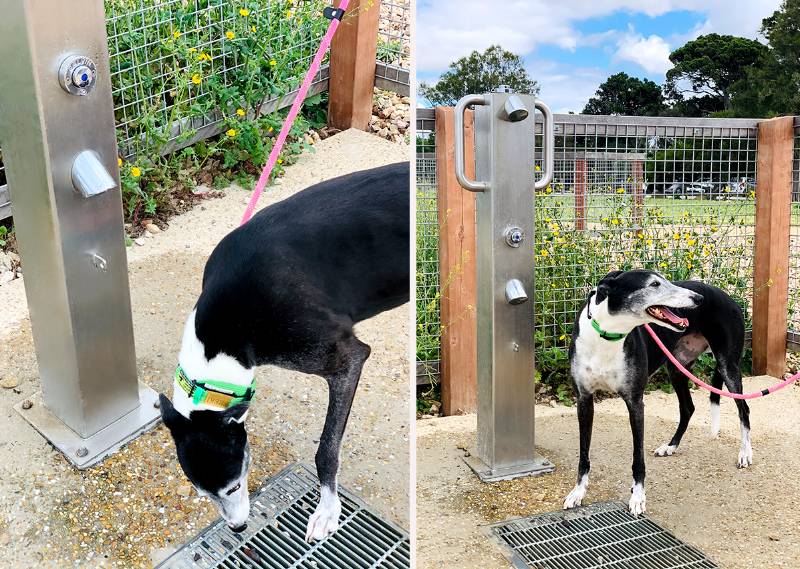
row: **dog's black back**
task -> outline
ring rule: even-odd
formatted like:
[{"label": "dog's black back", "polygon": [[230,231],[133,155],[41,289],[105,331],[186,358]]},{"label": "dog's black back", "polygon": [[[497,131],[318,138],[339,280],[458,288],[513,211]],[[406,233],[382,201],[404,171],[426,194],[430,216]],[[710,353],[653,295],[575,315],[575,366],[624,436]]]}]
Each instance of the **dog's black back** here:
[{"label": "dog's black back", "polygon": [[261,211],[249,222],[226,236],[214,250],[206,266],[202,293],[198,301],[196,324],[198,338],[203,342],[208,359],[222,351],[247,366],[304,360],[316,347],[334,343],[351,330],[353,324],[409,301],[409,181],[409,162],[396,164],[354,173],[317,184]]}]

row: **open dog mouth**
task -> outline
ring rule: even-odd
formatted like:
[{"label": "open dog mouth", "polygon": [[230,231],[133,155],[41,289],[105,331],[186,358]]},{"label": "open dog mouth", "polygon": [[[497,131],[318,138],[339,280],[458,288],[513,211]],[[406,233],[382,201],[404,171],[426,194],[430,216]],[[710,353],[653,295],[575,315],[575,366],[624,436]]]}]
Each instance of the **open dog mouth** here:
[{"label": "open dog mouth", "polygon": [[680,317],[675,314],[668,308],[664,306],[651,306],[647,308],[647,313],[651,316],[657,319],[683,329],[687,328],[689,324],[688,319]]}]

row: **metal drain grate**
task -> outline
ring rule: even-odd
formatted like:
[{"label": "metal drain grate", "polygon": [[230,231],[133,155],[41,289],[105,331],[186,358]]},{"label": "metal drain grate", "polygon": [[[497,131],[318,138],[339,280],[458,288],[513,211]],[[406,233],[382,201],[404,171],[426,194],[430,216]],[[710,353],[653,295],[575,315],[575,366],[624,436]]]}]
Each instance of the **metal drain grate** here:
[{"label": "metal drain grate", "polygon": [[645,516],[633,517],[625,505],[618,502],[605,502],[571,510],[551,513],[495,524],[490,527],[502,543],[512,548],[514,565],[519,568],[552,569],[589,569],[593,568],[634,569],[680,569],[717,568],[716,564],[695,548],[682,542]]},{"label": "metal drain grate", "polygon": [[343,505],[339,531],[323,541],[307,544],[304,540],[307,523],[316,506],[319,496],[317,478],[307,466],[295,463],[267,481],[263,487],[251,496],[251,513],[247,529],[239,534],[232,533],[222,519],[214,523],[157,567],[157,569],[244,569],[263,568],[346,569],[369,568],[409,569],[410,565],[410,547],[408,535],[395,525],[382,519],[355,496],[342,489],[338,492]]}]

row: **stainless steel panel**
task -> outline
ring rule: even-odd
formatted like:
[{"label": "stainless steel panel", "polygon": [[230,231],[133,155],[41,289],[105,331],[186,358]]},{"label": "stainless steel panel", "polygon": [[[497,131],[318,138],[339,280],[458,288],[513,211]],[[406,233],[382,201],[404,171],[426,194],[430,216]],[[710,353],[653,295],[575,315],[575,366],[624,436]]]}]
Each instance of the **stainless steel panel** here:
[{"label": "stainless steel panel", "polygon": [[[20,253],[25,269],[25,286],[29,304],[44,399],[50,410],[81,437],[88,437],[138,408],[139,404],[117,158],[103,2],[96,0],[0,0],[0,76],[13,79],[0,92],[0,140],[11,194]],[[87,200],[72,187],[71,170],[74,159],[83,150],[93,150],[118,187]],[[69,95],[59,85],[58,72],[62,59],[71,54],[86,55],[94,61],[98,72],[94,89],[84,96]],[[106,260],[106,271],[96,269],[92,262],[95,255]]]}]

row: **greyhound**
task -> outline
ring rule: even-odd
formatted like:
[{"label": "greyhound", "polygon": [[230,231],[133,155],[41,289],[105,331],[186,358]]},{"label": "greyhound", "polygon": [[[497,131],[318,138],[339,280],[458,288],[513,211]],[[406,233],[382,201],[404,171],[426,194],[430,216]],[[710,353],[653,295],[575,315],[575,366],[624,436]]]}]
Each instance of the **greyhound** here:
[{"label": "greyhound", "polygon": [[[665,363],[679,402],[679,423],[671,440],[655,449],[654,454],[660,457],[673,455],[678,447],[694,409],[687,379],[671,364],[641,326],[646,323],[654,324],[658,336],[687,370],[703,352],[710,350],[717,361],[711,384],[720,389],[724,383],[730,392],[742,393],[742,378],[739,365],[743,350],[745,330],[743,313],[738,304],[720,289],[697,281],[670,282],[656,272],[645,270],[614,271],[605,276],[591,293],[575,322],[569,354],[571,371],[576,395],[580,437],[580,452],[577,483],[564,500],[564,509],[579,506],[587,491],[590,466],[589,453],[596,390],[620,394],[628,409],[633,438],[633,482],[629,507],[631,514],[638,515],[646,511],[644,444],[644,412],[643,395],[648,378]],[[736,399],[741,427],[741,444],[737,465],[741,469],[752,464],[753,457],[750,439],[749,409],[745,401]],[[719,433],[719,394],[710,394],[713,437]]]},{"label": "greyhound", "polygon": [[249,222],[227,235],[212,252],[204,270],[202,293],[186,321],[171,400],[160,395],[162,417],[175,442],[179,464],[196,489],[215,504],[233,531],[244,531],[249,515],[248,475],[250,455],[244,423],[255,391],[255,366],[270,364],[323,377],[329,386],[329,404],[315,460],[320,486],[320,500],[307,524],[306,541],[321,540],[336,530],[342,507],[337,492],[340,447],[363,366],[371,349],[354,335],[354,324],[409,301],[410,285],[410,239],[409,162],[404,162],[342,176],[317,184],[261,211]]}]

